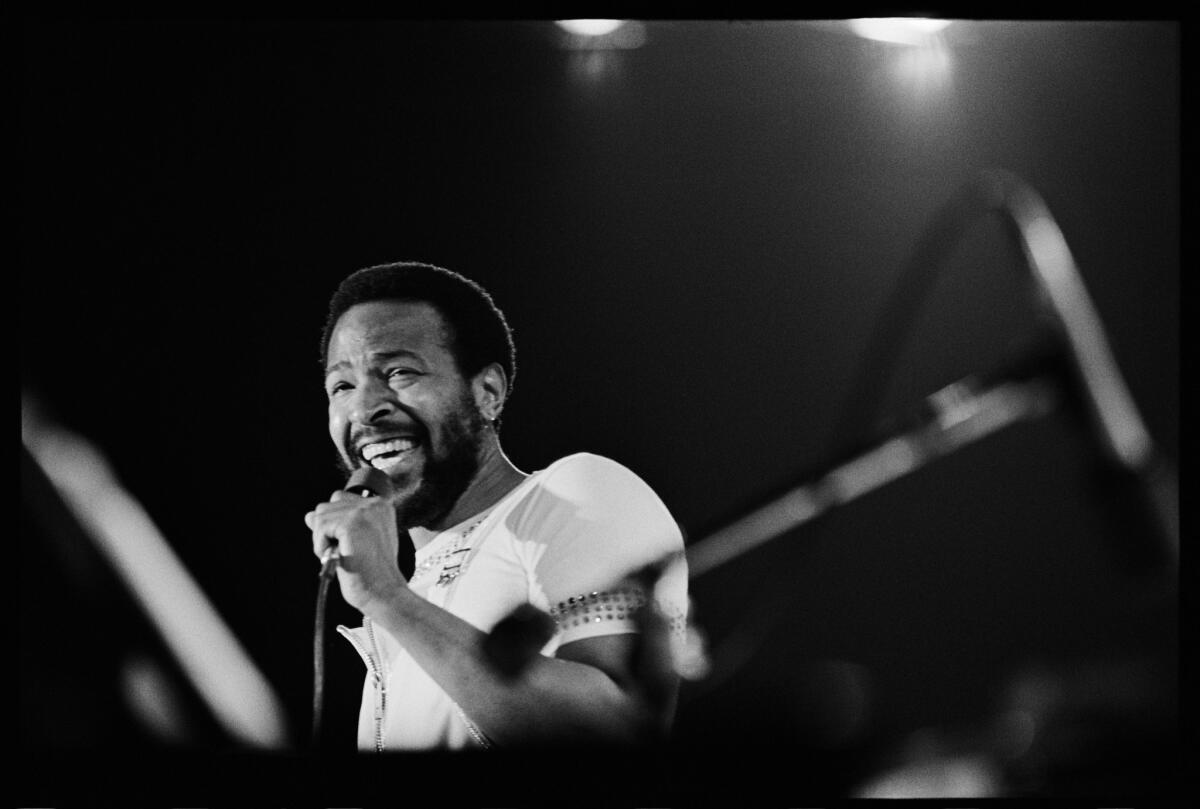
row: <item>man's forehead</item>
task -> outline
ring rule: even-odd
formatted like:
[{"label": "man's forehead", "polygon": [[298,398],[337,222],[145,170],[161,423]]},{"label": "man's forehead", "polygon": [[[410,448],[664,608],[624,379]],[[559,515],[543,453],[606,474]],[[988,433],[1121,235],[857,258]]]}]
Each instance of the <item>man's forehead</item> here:
[{"label": "man's forehead", "polygon": [[436,308],[424,301],[383,300],[355,304],[339,317],[332,334],[329,351],[331,361],[341,351],[361,350],[365,347],[382,350],[406,349],[411,350],[436,347],[446,348],[447,327],[443,318]]}]

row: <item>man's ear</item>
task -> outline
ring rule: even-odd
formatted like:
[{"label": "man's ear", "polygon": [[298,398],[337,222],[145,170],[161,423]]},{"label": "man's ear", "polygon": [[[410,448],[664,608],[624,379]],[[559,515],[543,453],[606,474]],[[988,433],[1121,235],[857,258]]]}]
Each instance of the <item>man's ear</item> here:
[{"label": "man's ear", "polygon": [[480,412],[488,422],[494,422],[500,417],[505,403],[508,391],[508,379],[503,369],[498,363],[491,363],[479,371],[472,380],[472,388],[475,401]]}]

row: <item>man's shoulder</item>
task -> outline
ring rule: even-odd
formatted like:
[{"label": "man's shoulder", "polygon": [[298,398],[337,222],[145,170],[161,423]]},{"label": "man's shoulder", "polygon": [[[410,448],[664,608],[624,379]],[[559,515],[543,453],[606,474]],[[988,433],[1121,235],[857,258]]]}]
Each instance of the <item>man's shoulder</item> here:
[{"label": "man's shoulder", "polygon": [[647,536],[662,537],[665,543],[677,544],[681,541],[679,529],[666,504],[645,480],[619,461],[590,452],[578,452],[560,458],[534,474],[534,479],[514,511],[521,530],[548,529],[555,544],[570,537],[592,536],[599,530],[608,546],[623,536],[640,547],[653,547]]},{"label": "man's shoulder", "polygon": [[604,482],[645,484],[641,478],[624,464],[608,457],[589,452],[577,452],[562,457],[548,465],[537,474],[543,484],[582,483],[596,485]]},{"label": "man's shoulder", "polygon": [[611,458],[588,452],[578,452],[560,458],[535,474],[536,480],[529,494],[545,506],[552,504],[562,508],[599,508],[603,510],[616,509],[645,517],[651,513],[669,516],[667,508],[660,497],[644,479],[622,463]]}]

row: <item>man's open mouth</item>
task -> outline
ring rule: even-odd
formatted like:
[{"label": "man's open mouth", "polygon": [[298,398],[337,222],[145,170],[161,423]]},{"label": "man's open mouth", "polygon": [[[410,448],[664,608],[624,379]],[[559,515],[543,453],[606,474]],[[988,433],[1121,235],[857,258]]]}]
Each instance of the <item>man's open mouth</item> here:
[{"label": "man's open mouth", "polygon": [[359,456],[367,463],[375,468],[385,472],[389,471],[411,456],[420,445],[413,437],[405,437],[367,443],[359,449]]}]

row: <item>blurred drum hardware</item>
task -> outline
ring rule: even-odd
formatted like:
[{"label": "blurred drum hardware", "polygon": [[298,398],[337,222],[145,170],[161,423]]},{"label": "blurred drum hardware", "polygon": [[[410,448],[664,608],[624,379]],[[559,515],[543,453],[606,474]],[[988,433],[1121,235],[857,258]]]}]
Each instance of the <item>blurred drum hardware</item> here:
[{"label": "blurred drum hardware", "polygon": [[1124,549],[1138,570],[1155,570],[1172,589],[1178,573],[1179,543],[1178,480],[1172,464],[1160,453],[1145,426],[1113,358],[1102,326],[1063,236],[1039,194],[1009,172],[994,170],[983,173],[944,205],[922,237],[872,335],[861,370],[846,399],[839,437],[856,437],[865,425],[875,431],[875,408],[911,321],[950,249],[977,218],[993,212],[1002,214],[1023,251],[1033,283],[1032,293],[1048,332],[1033,341],[1035,348],[999,369],[966,378],[931,395],[916,422],[871,442],[865,451],[856,451],[824,472],[718,531],[690,545],[687,552],[692,577],[699,576],[788,531],[1020,420],[1043,416],[1062,403],[1080,403],[1102,462],[1100,474],[1126,487],[1116,499],[1135,507],[1149,532],[1135,532],[1139,547]]},{"label": "blurred drum hardware", "polygon": [[[697,578],[822,515],[1013,424],[1063,409],[1083,428],[1093,451],[1097,506],[1112,517],[1119,569],[1150,583],[1151,598],[1178,610],[1179,539],[1178,474],[1149,435],[1113,357],[1105,333],[1064,237],[1039,194],[1010,172],[990,169],[968,183],[939,210],[918,243],[870,338],[863,363],[846,399],[837,439],[864,445],[772,500],[686,548],[691,576]],[[968,797],[1173,794],[1181,768],[1175,655],[1161,659],[1139,655],[1054,665],[1033,660],[1006,676],[1002,703],[974,729],[924,729],[897,749],[870,755],[878,771],[861,779],[852,797]],[[1016,358],[986,373],[971,375],[928,396],[919,412],[880,426],[876,410],[914,318],[952,247],[978,218],[999,213],[1023,253],[1042,330]],[[721,681],[746,661],[768,633],[760,626],[731,633],[711,652],[712,681]],[[776,621],[784,597],[775,597],[759,620]],[[861,442],[864,431],[878,436]],[[855,772],[873,766],[860,761]]]}]

